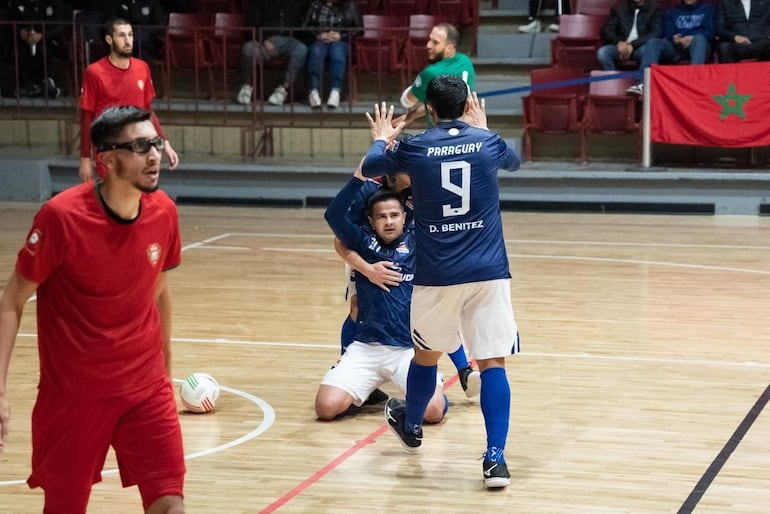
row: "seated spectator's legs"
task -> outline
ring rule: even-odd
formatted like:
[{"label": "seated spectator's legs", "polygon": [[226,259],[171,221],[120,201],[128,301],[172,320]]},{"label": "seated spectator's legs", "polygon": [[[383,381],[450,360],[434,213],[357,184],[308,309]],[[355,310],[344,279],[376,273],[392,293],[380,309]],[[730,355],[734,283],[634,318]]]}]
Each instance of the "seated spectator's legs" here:
[{"label": "seated spectator's legs", "polygon": [[702,35],[694,35],[688,48],[689,55],[691,64],[705,64],[710,48],[709,41]]},{"label": "seated spectator's legs", "polygon": [[306,45],[300,41],[292,37],[277,35],[269,38],[266,42],[267,51],[271,58],[279,58],[288,60],[284,86],[287,89],[294,84],[296,78],[303,68],[305,64],[308,50]]},{"label": "seated spectator's legs", "polygon": [[770,59],[770,40],[764,39],[765,40],[755,41],[748,44],[742,44],[731,42],[720,42],[717,49],[719,59],[720,63],[732,63],[746,59],[753,59],[766,60]]},{"label": "seated spectator's legs", "polygon": [[597,52],[597,58],[602,66],[602,69],[607,70],[616,70],[616,62],[619,60],[620,54],[616,45],[602,45]]},{"label": "seated spectator's legs", "polygon": [[337,41],[330,44],[329,52],[330,68],[330,83],[331,89],[341,90],[346,69],[349,47],[348,42],[344,41]]},{"label": "seated spectator's legs", "polygon": [[648,67],[652,64],[665,63],[674,63],[682,59],[679,51],[671,41],[659,38],[650,38],[647,43],[638,49],[640,52],[640,69],[644,69]]},{"label": "seated spectator's legs", "polygon": [[263,62],[265,51],[264,46],[259,41],[253,40],[244,43],[241,52],[241,67],[242,83],[251,85],[253,73],[253,69],[252,64],[255,63],[258,65]]},{"label": "seated spectator's legs", "polygon": [[321,79],[325,62],[330,45],[319,40],[317,40],[311,44],[308,50],[308,61],[307,59],[309,82],[308,86],[312,90],[321,90]]}]

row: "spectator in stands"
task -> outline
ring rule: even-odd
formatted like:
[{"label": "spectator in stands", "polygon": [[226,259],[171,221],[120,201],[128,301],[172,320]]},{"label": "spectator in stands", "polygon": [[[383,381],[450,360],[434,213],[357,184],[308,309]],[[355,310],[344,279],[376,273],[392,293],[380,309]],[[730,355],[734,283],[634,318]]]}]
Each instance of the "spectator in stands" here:
[{"label": "spectator in stands", "polygon": [[[664,26],[664,38],[660,43],[660,62],[673,63],[689,58],[691,64],[705,64],[710,50],[710,43],[714,36],[714,9],[711,4],[698,2],[700,0],[681,0],[678,4],[667,11],[665,15]],[[653,40],[649,40],[648,45],[653,45]],[[659,44],[656,40],[654,44]]]},{"label": "spectator in stands", "polygon": [[82,31],[82,41],[89,43],[103,41],[103,24],[111,17],[112,7],[99,0],[71,0],[70,5],[79,12],[77,20],[78,22],[78,29]]},{"label": "spectator in stands", "polygon": [[144,60],[154,59],[158,50],[158,27],[168,25],[167,16],[158,0],[112,0],[112,17],[124,19],[130,23],[134,29],[135,35],[134,55]]},{"label": "spectator in stands", "polygon": [[745,59],[753,59],[766,60],[770,59],[770,44],[768,24],[768,17],[770,17],[770,0],[720,0],[717,5],[715,27],[717,39],[717,55],[720,63],[730,63]]},{"label": "spectator in stands", "polygon": [[71,21],[71,12],[68,6],[59,0],[12,0],[9,4],[12,20],[23,23],[16,25],[19,39],[18,46],[19,78],[19,96],[30,97],[44,96],[54,98],[61,95],[61,91],[51,74],[54,68],[52,61],[56,58],[65,58],[63,39],[68,26],[65,22]]},{"label": "spectator in stands", "polygon": [[309,103],[311,107],[316,108],[321,106],[320,90],[324,67],[327,57],[329,62],[330,90],[326,105],[331,108],[338,108],[340,101],[340,95],[350,51],[350,44],[353,34],[349,29],[362,27],[362,18],[356,3],[351,0],[312,0],[302,27],[316,29],[311,33],[316,39],[310,44],[307,61],[309,82]]},{"label": "spectator in stands", "polygon": [[[602,28],[600,34],[603,45],[597,50],[597,57],[604,70],[615,70],[619,61],[636,61],[640,69],[644,69],[657,62],[660,54],[659,47],[651,46],[646,43],[653,38],[661,38],[663,34],[663,10],[652,0],[622,0],[611,8],[609,15]],[[629,88],[629,93],[643,94],[643,85],[640,81]]]},{"label": "spectator in stands", "polygon": [[[524,33],[533,33],[540,32],[542,27],[541,18],[541,12],[545,5],[546,0],[529,0],[528,11],[529,13],[526,25],[519,26],[518,31]],[[561,2],[562,10],[560,14],[571,14],[570,0],[554,0],[557,2]],[[548,26],[548,30],[554,32],[559,32],[559,23],[553,23]]]},{"label": "spectator in stands", "polygon": [[[256,40],[247,41],[242,48],[241,72],[243,77],[243,83],[237,96],[237,101],[242,104],[248,104],[252,101],[253,87],[252,80],[254,68],[253,64],[287,61],[287,67],[284,80],[268,98],[268,102],[274,105],[283,105],[298,75],[305,65],[307,53],[307,46],[301,39],[301,24],[308,10],[309,0],[250,0],[245,16],[245,26],[257,28]],[[259,42],[260,36],[264,42]]]},{"label": "spectator in stands", "polygon": [[[116,18],[108,21],[104,28],[106,44],[111,48],[109,55],[91,64],[84,71],[80,101],[81,117],[81,154],[79,174],[83,181],[91,180],[94,176],[91,156],[92,150],[89,126],[106,108],[121,105],[133,105],[150,111],[153,124],[158,135],[165,140],[163,151],[168,159],[170,169],[175,169],[179,162],[178,156],[168,141],[152,108],[155,92],[149,68],[145,61],[132,57],[133,41],[133,28],[126,20]],[[97,170],[102,178],[106,175],[106,170],[100,162]]]},{"label": "spectator in stands", "polygon": [[432,29],[426,47],[429,64],[418,75],[413,83],[402,92],[400,103],[408,110],[407,114],[398,117],[393,123],[397,124],[403,121],[407,127],[415,120],[425,116],[426,112],[425,101],[426,88],[432,79],[440,75],[455,75],[461,77],[473,91],[475,80],[475,71],[469,56],[457,51],[459,43],[459,31],[449,23],[440,23]]}]

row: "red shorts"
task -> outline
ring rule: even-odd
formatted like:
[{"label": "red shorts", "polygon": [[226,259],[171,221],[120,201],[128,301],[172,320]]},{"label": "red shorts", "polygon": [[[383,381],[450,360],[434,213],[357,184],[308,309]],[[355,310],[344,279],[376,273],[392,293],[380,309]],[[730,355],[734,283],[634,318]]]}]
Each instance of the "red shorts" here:
[{"label": "red shorts", "polygon": [[40,389],[32,414],[32,473],[26,482],[31,488],[42,487],[45,492],[45,512],[85,512],[92,484],[101,481],[101,473],[110,444],[115,449],[123,487],[138,485],[145,509],[161,496],[169,495],[182,496],[185,468],[181,431],[173,387],[169,379],[165,378],[145,389],[125,396],[102,398],[85,398],[80,395]]}]

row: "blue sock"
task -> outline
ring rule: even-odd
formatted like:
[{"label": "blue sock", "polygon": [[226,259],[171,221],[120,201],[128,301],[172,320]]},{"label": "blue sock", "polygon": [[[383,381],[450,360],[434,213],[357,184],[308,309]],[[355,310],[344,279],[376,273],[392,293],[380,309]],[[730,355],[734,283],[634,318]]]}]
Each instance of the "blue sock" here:
[{"label": "blue sock", "polygon": [[505,368],[488,368],[481,373],[481,384],[480,403],[487,434],[487,452],[486,459],[505,462],[503,453],[508,435],[510,411],[510,387],[506,373]]},{"label": "blue sock", "polygon": [[455,352],[448,354],[458,372],[463,369],[467,368],[469,365],[465,351],[464,346],[461,344],[459,348]]},{"label": "blue sock", "polygon": [[351,318],[349,314],[343,323],[341,330],[341,354],[343,354],[347,348],[354,340],[357,324],[352,318]]},{"label": "blue sock", "polygon": [[437,365],[431,366],[423,366],[411,361],[407,379],[405,429],[410,433],[416,433],[422,426],[426,409],[436,389],[436,383]]}]

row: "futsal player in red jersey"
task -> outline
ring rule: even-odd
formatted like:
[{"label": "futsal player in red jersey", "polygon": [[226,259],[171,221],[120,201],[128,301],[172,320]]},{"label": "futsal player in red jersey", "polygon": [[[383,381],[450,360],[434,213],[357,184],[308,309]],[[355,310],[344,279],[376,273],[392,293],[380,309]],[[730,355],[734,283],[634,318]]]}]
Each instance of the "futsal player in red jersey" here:
[{"label": "futsal player in red jersey", "polygon": [[33,293],[37,293],[37,322],[40,368],[38,394],[32,415],[32,471],[27,484],[44,489],[45,513],[85,513],[92,485],[98,481],[110,445],[116,450],[123,487],[138,485],[146,513],[183,513],[184,451],[171,374],[171,297],[165,273],[181,264],[181,250],[177,211],[171,199],[158,188],[163,139],[158,136],[147,110],[129,106],[108,108],[93,123],[90,134],[107,174],[103,180],[86,182],[56,195],[39,209],[0,302],[0,451],[8,436],[10,409],[6,388],[10,357],[24,307]]},{"label": "futsal player in red jersey", "polygon": [[[155,91],[149,67],[145,61],[132,57],[134,37],[131,24],[124,19],[114,18],[105,24],[105,39],[110,48],[109,55],[89,65],[84,72],[80,101],[81,119],[81,156],[79,172],[80,178],[84,181],[93,179],[92,146],[88,128],[96,117],[108,107],[119,105],[133,105],[151,112],[153,125],[158,133],[165,141],[164,151],[168,159],[170,169],[175,169],[179,162],[179,157],[168,141],[152,108],[152,102],[155,97]],[[104,178],[104,169],[97,162],[97,170],[100,177]]]}]

